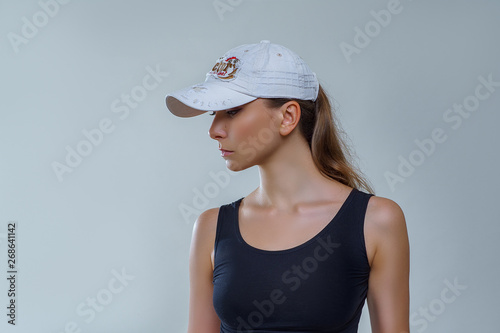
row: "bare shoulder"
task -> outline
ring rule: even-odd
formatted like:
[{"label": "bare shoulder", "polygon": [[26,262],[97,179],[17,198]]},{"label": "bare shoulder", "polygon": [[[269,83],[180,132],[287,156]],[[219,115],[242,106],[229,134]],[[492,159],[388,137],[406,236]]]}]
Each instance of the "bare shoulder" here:
[{"label": "bare shoulder", "polygon": [[406,227],[405,217],[402,209],[397,203],[390,199],[384,197],[372,196],[368,202],[365,219],[365,222],[370,228],[375,229],[380,232],[386,232],[392,229],[397,228]]},{"label": "bare shoulder", "polygon": [[194,224],[192,233],[191,252],[194,256],[200,256],[206,258],[201,260],[210,260],[212,268],[213,270],[213,256],[215,239],[216,235],[218,215],[219,213],[219,207],[206,210],[199,215]]},{"label": "bare shoulder", "polygon": [[400,206],[392,200],[387,198],[376,196],[372,196],[368,202],[365,218],[364,230],[367,254],[371,265],[376,253],[381,251],[384,246],[396,251],[408,248],[408,239],[406,222],[404,213]]},{"label": "bare shoulder", "polygon": [[194,224],[193,229],[193,233],[202,233],[204,234],[211,231],[215,232],[217,223],[219,208],[212,208],[204,211],[199,215]]}]

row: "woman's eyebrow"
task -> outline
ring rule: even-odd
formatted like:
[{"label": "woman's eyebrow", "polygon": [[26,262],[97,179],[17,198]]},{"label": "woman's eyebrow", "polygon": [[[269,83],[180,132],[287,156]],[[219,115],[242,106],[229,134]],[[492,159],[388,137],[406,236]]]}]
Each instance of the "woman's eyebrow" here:
[{"label": "woman's eyebrow", "polygon": [[230,111],[239,110],[243,108],[242,106],[237,106],[239,107],[234,107],[229,109],[225,109],[221,111]]}]

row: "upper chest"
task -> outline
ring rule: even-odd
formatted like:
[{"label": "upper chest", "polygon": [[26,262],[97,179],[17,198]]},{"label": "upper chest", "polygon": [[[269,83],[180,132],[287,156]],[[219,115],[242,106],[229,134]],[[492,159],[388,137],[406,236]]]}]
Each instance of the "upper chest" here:
[{"label": "upper chest", "polygon": [[[359,223],[359,221],[345,221],[342,215],[352,215],[352,209],[359,209],[363,207],[352,207],[347,200],[340,202],[324,202],[302,207],[294,211],[286,212],[274,210],[256,208],[249,205],[237,205],[232,214],[236,233],[247,246],[266,251],[280,251],[297,247],[316,238],[325,229],[329,228],[328,232],[337,232],[335,223],[343,224],[343,228],[351,228],[344,223]],[[373,228],[370,227],[370,214],[368,209],[360,227],[351,229],[353,233],[362,234],[364,241],[362,245],[365,249],[370,266],[373,260],[376,244]],[[214,251],[212,251],[212,269],[214,262]]]},{"label": "upper chest", "polygon": [[256,248],[271,251],[277,251],[292,248],[300,245],[308,241],[319,233],[331,223],[339,212],[342,205],[338,203],[322,203],[304,207],[288,212],[280,212],[275,210],[265,209],[257,209],[253,207],[239,207],[237,214],[236,228],[239,233],[245,242],[249,245]]}]

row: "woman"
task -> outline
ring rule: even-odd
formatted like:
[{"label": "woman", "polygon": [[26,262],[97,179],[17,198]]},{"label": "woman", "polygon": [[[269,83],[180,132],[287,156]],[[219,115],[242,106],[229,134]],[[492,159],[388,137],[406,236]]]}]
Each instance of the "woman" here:
[{"label": "woman", "polygon": [[[243,45],[230,50],[218,60],[202,84],[192,86],[167,96],[167,106],[173,114],[182,117],[191,117],[210,111],[214,118],[208,133],[218,144],[228,169],[236,172],[258,165],[261,183],[253,192],[231,203],[204,211],[195,222],[190,253],[190,291],[188,333],[243,332],[357,332],[361,311],[366,298],[373,333],[409,333],[409,246],[404,215],[400,207],[390,199],[375,196],[369,185],[354,169],[347,160],[348,148],[340,139],[329,102],[315,75],[299,56],[282,46],[264,41],[257,44]],[[364,187],[369,193],[361,191],[358,187]]]}]

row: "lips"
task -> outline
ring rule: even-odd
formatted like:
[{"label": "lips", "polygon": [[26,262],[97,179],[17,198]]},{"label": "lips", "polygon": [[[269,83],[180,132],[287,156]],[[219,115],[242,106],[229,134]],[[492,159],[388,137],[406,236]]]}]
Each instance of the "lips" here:
[{"label": "lips", "polygon": [[233,151],[226,150],[222,149],[218,149],[221,151],[221,156],[224,157],[229,155],[233,153]]}]

